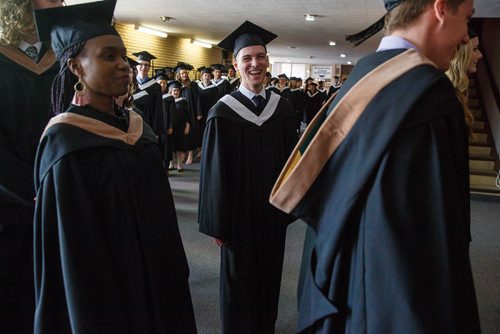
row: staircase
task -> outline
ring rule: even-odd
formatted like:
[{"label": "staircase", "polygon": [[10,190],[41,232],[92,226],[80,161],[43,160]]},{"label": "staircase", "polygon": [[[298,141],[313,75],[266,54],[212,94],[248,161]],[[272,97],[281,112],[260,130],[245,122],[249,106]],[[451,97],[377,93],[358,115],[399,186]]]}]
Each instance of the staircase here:
[{"label": "staircase", "polygon": [[500,189],[496,185],[496,178],[500,165],[494,144],[486,114],[482,109],[480,94],[474,86],[474,80],[471,79],[471,83],[469,91],[469,107],[474,116],[475,121],[473,127],[476,140],[469,144],[469,158],[470,180],[470,189],[472,194],[488,196],[500,200]]}]

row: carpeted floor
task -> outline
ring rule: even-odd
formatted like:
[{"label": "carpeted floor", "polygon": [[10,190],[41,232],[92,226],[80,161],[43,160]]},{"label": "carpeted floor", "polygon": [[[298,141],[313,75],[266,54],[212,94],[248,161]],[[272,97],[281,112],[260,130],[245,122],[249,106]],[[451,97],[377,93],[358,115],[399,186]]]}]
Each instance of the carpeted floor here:
[{"label": "carpeted floor", "polygon": [[[197,220],[197,210],[199,171],[199,163],[185,167],[183,174],[171,170],[169,179],[171,184],[183,241],[191,270],[190,281],[191,291],[199,334],[205,334],[220,333],[218,286],[220,252],[218,247],[212,244],[212,239],[198,232]],[[472,210],[472,232],[471,257],[476,285],[483,334],[500,334],[500,202],[489,202],[473,200],[471,204]],[[302,252],[302,247],[305,231],[305,224],[299,221],[290,225],[288,229],[279,308],[279,313],[276,329],[276,334],[284,334],[295,333],[295,328],[297,316],[296,299],[295,295]]]}]

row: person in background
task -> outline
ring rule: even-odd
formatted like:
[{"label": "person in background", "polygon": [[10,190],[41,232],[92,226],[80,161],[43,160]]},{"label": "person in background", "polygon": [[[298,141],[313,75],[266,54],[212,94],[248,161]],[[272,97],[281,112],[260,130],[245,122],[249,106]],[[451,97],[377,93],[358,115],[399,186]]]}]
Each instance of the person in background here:
[{"label": "person in background", "polygon": [[291,97],[291,93],[290,89],[288,85],[289,78],[284,73],[279,75],[278,76],[278,82],[276,86],[274,87],[276,88],[279,95],[289,100],[290,102]]},{"label": "person in background", "polygon": [[464,110],[465,120],[468,130],[469,141],[474,143],[475,137],[473,130],[474,117],[470,109],[468,104],[469,76],[475,74],[477,70],[477,63],[482,58],[482,54],[479,48],[479,39],[474,30],[470,26],[468,32],[470,40],[467,44],[461,46],[452,61],[449,69],[446,73],[456,90],[457,96],[462,104]]},{"label": "person in background", "polygon": [[[201,67],[199,70],[201,74],[201,79],[197,86],[198,89],[199,103],[201,113],[195,117],[198,123],[199,137],[202,140],[207,118],[209,110],[213,107],[220,97],[218,88],[212,81],[212,69],[209,67]],[[200,159],[202,154],[201,151],[202,141],[200,140],[197,147],[198,148],[198,152],[195,159]]]},{"label": "person in background", "polygon": [[186,165],[193,164],[194,154],[198,146],[201,141],[199,125],[197,118],[201,113],[197,82],[191,81],[188,71],[193,70],[193,66],[184,62],[178,62],[178,63],[175,69],[177,74],[176,77],[181,84],[181,94],[188,104],[190,115],[191,125],[188,137],[187,149],[188,153],[186,161]]},{"label": "person in background", "polygon": [[187,102],[181,95],[181,88],[182,86],[179,82],[175,81],[169,85],[169,92],[175,100],[175,109],[172,115],[172,144],[176,162],[178,172],[183,172],[183,162],[185,158],[185,153],[187,149],[187,137],[189,133],[192,120],[190,116],[189,107]]},{"label": "person in background", "polygon": [[160,141],[161,146],[160,147],[165,166],[169,165],[168,166],[168,170],[173,170],[174,158],[172,148],[172,118],[175,113],[175,98],[171,95],[167,85],[168,81],[167,73],[163,68],[157,72],[156,79],[157,83],[160,85],[162,93],[163,113],[163,117],[165,133],[163,136],[163,140]]},{"label": "person in background", "polygon": [[340,89],[342,82],[341,84],[340,77],[338,76],[334,76],[334,79],[332,85],[328,88],[326,100],[329,100],[332,95]]},{"label": "person in background", "polygon": [[35,304],[33,265],[33,219],[35,190],[33,184],[33,168],[37,144],[44,128],[52,115],[50,109],[50,87],[59,67],[50,46],[39,40],[36,34],[32,11],[36,9],[62,6],[64,1],[44,0],[2,0],[0,4],[0,90],[2,94],[0,101],[0,242],[0,333],[32,333]]},{"label": "person in background", "polygon": [[324,96],[317,88],[319,83],[312,81],[307,88],[307,92],[305,95],[304,108],[303,106],[304,123],[309,124],[319,111],[323,105],[325,101]]},{"label": "person in background", "polygon": [[42,135],[35,162],[36,205],[34,227],[35,284],[36,302],[34,333],[68,333],[75,332],[104,333],[197,333],[188,282],[189,270],[179,231],[170,187],[163,169],[155,132],[133,111],[127,112],[114,104],[114,97],[127,93],[130,80],[125,45],[115,29],[110,25],[116,1],[108,0],[50,9],[34,10],[40,40],[45,40],[52,35],[52,46],[62,69],[55,78],[52,93],[55,117],[51,119]]},{"label": "person in background", "polygon": [[229,93],[231,89],[229,81],[225,78],[222,77],[222,73],[226,71],[225,66],[221,64],[213,64],[211,66],[213,78],[211,79],[211,83],[215,85],[217,88],[217,100],[219,99],[223,96]]},{"label": "person in background", "polygon": [[469,254],[470,232],[470,200],[467,133],[462,106],[456,96],[455,89],[445,74],[460,45],[468,43],[467,24],[474,12],[473,0],[384,0],[386,14],[377,23],[360,33],[346,38],[358,45],[385,26],[385,33],[376,52],[363,57],[356,65],[329,108],[316,118],[317,123],[304,134],[271,193],[271,203],[305,221],[316,233],[300,297],[297,333],[480,333],[478,314]]},{"label": "person in background", "polygon": [[230,93],[237,90],[240,84],[240,77],[239,79],[236,75],[236,71],[233,65],[231,64],[228,68],[228,75],[227,80],[229,81],[230,85]]},{"label": "person in background", "polygon": [[[149,75],[152,60],[156,59],[155,56],[146,51],[141,51],[132,54],[137,57],[138,66],[136,66],[137,74],[136,78],[137,82],[136,89],[134,96],[135,105],[142,111],[145,117],[145,121],[151,126],[157,135],[160,147],[164,147],[166,138],[166,130],[164,126],[165,123],[162,98],[162,92],[161,87],[154,78],[150,78]],[[165,167],[168,168],[168,157],[164,156],[163,155]]]},{"label": "person in background", "polygon": [[200,175],[199,224],[201,232],[214,238],[215,244],[221,247],[220,293],[222,333],[263,334],[273,333],[276,322],[287,224],[291,222],[290,217],[271,207],[268,202],[269,193],[272,185],[297,140],[294,110],[289,101],[263,88],[263,83],[269,63],[265,45],[277,36],[272,33],[247,21],[217,45],[223,49],[234,52],[235,59],[232,63],[241,75],[241,83],[239,90],[224,97],[210,110],[204,135]]}]

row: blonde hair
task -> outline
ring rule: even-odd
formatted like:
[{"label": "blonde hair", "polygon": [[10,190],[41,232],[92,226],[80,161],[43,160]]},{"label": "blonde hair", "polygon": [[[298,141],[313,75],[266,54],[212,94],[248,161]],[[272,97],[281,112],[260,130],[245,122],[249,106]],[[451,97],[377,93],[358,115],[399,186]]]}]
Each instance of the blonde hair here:
[{"label": "blonde hair", "polygon": [[472,130],[474,119],[474,117],[468,106],[468,90],[470,82],[467,73],[467,69],[472,59],[473,53],[473,45],[472,40],[468,43],[460,46],[454,58],[451,63],[449,70],[446,73],[455,88],[457,96],[463,106],[466,124],[469,132],[469,140],[473,141],[475,140],[475,136]]},{"label": "blonde hair", "polygon": [[35,25],[32,12],[33,8],[32,5],[32,0],[2,0],[0,3],[0,44],[5,45],[18,45],[24,36],[31,34],[35,31]]}]

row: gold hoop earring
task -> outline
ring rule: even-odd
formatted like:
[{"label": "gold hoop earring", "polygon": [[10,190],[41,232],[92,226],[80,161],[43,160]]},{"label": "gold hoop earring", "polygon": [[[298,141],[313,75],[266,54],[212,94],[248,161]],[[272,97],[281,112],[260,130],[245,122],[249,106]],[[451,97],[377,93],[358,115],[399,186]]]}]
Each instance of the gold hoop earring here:
[{"label": "gold hoop earring", "polygon": [[76,95],[81,96],[85,95],[85,92],[86,88],[84,84],[79,80],[76,84],[75,82],[74,88]]}]

